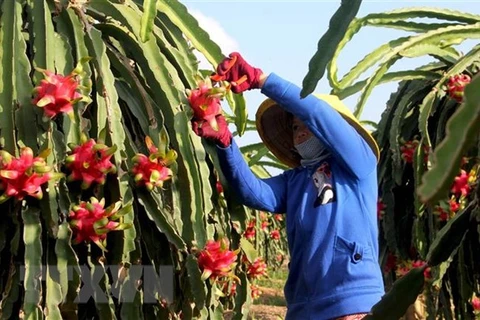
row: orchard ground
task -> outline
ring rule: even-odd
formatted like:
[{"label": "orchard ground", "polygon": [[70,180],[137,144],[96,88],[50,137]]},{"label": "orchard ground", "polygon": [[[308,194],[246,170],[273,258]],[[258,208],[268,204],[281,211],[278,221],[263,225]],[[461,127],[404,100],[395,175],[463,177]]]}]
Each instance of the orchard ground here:
[{"label": "orchard ground", "polygon": [[[285,319],[286,311],[287,309],[283,289],[285,283],[288,275],[288,268],[286,262],[280,269],[273,271],[269,271],[269,277],[258,281],[257,285],[259,286],[262,293],[260,297],[254,301],[254,303],[250,309],[249,320],[281,320]],[[420,295],[414,304],[410,305],[405,315],[398,320],[425,320],[427,317],[425,301],[423,295]],[[227,311],[225,314],[225,320],[231,320],[232,316],[232,311]]]},{"label": "orchard ground", "polygon": [[[284,319],[286,314],[286,303],[283,291],[283,288],[288,274],[288,270],[286,264],[277,270],[268,272],[269,277],[264,279],[259,280],[257,284],[262,292],[259,298],[254,301],[254,303],[250,309],[249,319],[254,320],[277,320]],[[231,319],[232,313],[231,311],[225,314],[225,319],[227,320]]]}]

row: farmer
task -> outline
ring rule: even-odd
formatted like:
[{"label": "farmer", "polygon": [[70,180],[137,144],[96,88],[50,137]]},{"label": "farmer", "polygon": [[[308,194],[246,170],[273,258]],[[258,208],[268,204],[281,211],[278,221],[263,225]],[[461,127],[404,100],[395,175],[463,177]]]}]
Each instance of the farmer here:
[{"label": "farmer", "polygon": [[256,123],[259,134],[264,143],[279,160],[291,168],[279,175],[268,179],[258,179],[251,171],[242,156],[222,115],[217,116],[218,130],[213,130],[206,121],[192,120],[192,127],[196,134],[216,143],[222,171],[234,191],[246,206],[274,213],[286,213],[287,236],[291,258],[288,277],[284,290],[287,303],[287,319],[362,319],[380,299],[384,293],[381,270],[378,263],[377,194],[377,173],[376,168],[379,152],[376,142],[337,97],[327,95],[300,97],[300,88],[273,73],[267,76],[260,69],[252,67],[237,53],[233,53],[220,63],[212,79],[230,81],[232,92],[237,93],[252,89],[258,89],[269,98],[260,105],[256,115]]}]

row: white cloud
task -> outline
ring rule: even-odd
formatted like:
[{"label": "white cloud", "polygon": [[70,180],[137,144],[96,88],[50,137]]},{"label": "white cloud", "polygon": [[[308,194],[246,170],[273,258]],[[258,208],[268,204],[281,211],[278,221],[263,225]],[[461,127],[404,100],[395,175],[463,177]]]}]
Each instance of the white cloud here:
[{"label": "white cloud", "polygon": [[[205,30],[209,35],[212,40],[219,45],[224,55],[227,55],[231,52],[235,51],[239,51],[239,46],[236,40],[227,34],[227,33],[222,27],[219,22],[212,18],[205,15],[199,11],[195,10],[189,10],[189,13],[196,18],[201,28]],[[199,68],[203,68],[208,69],[212,68],[205,58],[200,52],[194,51],[196,55],[200,62]]]}]

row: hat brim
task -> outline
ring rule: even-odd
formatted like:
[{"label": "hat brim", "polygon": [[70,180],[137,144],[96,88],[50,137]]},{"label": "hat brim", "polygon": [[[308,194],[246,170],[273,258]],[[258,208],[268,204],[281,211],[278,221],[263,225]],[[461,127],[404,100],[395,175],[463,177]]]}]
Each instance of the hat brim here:
[{"label": "hat brim", "polygon": [[[273,100],[268,97],[259,107],[256,114],[256,127],[261,139],[268,149],[277,157],[279,161],[292,168],[299,166],[301,158],[294,150],[293,139],[293,135],[291,127],[291,118],[287,112],[278,104]],[[377,143],[370,133],[366,130],[354,116],[350,110],[336,96],[330,95],[315,95],[329,104],[333,108],[342,115],[343,118],[363,137],[374,153],[378,161],[380,153]]]}]

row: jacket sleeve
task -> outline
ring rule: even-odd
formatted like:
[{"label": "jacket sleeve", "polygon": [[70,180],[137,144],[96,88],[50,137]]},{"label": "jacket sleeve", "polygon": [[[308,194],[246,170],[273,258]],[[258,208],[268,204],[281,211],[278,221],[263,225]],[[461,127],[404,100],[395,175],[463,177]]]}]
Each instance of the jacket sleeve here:
[{"label": "jacket sleeve", "polygon": [[254,209],[268,211],[274,213],[284,213],[286,210],[286,177],[285,173],[279,175],[268,179],[260,179],[255,176],[250,169],[244,159],[233,138],[231,145],[226,148],[217,147],[217,151],[222,171],[233,190],[240,199],[243,204]]},{"label": "jacket sleeve", "polygon": [[336,161],[337,161],[355,177],[360,178],[364,177],[371,173],[376,167],[376,159],[375,155],[368,144],[354,128],[334,109],[326,102],[318,98],[313,95],[309,95],[302,99],[300,96],[301,89],[297,86],[281,78],[272,72],[267,78],[262,88],[262,93],[275,101],[287,111],[291,113],[301,120],[310,130],[329,150]]}]

